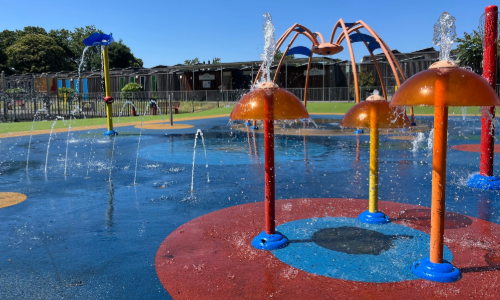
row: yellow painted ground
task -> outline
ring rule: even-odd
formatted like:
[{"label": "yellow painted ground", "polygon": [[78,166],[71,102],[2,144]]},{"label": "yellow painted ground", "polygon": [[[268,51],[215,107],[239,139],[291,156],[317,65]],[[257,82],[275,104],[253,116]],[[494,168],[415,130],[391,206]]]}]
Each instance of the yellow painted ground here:
[{"label": "yellow painted ground", "polygon": [[[356,136],[369,135],[369,129],[364,129],[364,133],[360,134],[355,134],[353,129],[349,128],[341,129],[309,128],[302,129],[300,128],[283,128],[279,125],[275,125],[274,131],[275,135],[283,135],[306,136]],[[232,129],[245,132],[249,131],[259,133],[264,133],[264,126],[258,121],[258,130],[252,130],[248,127],[243,124],[238,124],[231,127]],[[384,129],[380,131],[379,135],[386,135],[401,134],[400,129]],[[412,132],[422,132],[429,131],[431,128],[427,126],[421,126],[412,126]],[[393,137],[396,139],[400,137],[407,137],[405,136],[398,136]]]},{"label": "yellow painted ground", "polygon": [[387,138],[390,138],[388,139],[403,140],[413,140],[417,137],[413,136],[391,136]]},{"label": "yellow painted ground", "polygon": [[[195,127],[193,125],[183,124],[175,124],[171,126],[171,125],[167,123],[168,124],[144,124],[142,127],[142,129],[149,129],[164,130],[183,129]],[[136,125],[135,128],[141,128],[141,126],[140,125]]]},{"label": "yellow painted ground", "polygon": [[23,194],[11,192],[0,192],[0,209],[6,207],[15,205],[24,201],[27,199],[27,196]]},{"label": "yellow painted ground", "polygon": [[[196,120],[213,118],[226,117],[230,114],[220,114],[222,115],[217,115],[198,117],[190,117],[175,119],[174,123],[182,121]],[[102,125],[84,126],[71,128],[72,131],[82,131],[92,129],[106,129],[108,125],[104,124]],[[4,138],[26,136],[28,136],[32,133],[29,131],[24,131],[22,132],[6,133],[0,134],[0,138]],[[122,123],[114,126],[114,128],[120,127],[135,126],[139,125],[140,127],[141,122],[139,121],[134,122]],[[51,130],[47,129],[48,130],[34,130],[33,135],[49,134]],[[156,120],[152,121],[144,121],[144,125],[154,124],[166,122],[161,120]],[[58,133],[63,132],[67,132],[69,128],[61,128],[59,129],[54,129],[53,132]],[[149,128],[152,129],[167,129],[166,127],[164,128]],[[182,129],[180,128],[169,128],[172,129]],[[189,126],[184,128],[190,128]],[[188,125],[192,127],[194,126]]]}]

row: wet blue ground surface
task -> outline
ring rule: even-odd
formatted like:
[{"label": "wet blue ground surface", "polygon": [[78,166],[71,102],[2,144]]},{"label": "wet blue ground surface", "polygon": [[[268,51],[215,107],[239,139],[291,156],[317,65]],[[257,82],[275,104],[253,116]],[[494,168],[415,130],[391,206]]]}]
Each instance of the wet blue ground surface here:
[{"label": "wet blue ground surface", "polygon": [[[227,117],[178,123],[194,124],[194,128],[172,131],[144,130],[141,138],[136,181],[138,185],[133,186],[139,129],[132,127],[119,127],[111,173],[112,182],[108,182],[113,140],[102,135],[102,130],[71,132],[68,146],[67,176],[63,177],[68,133],[53,134],[46,173],[44,173],[48,135],[32,136],[29,172],[25,171],[29,137],[1,139],[0,183],[2,192],[16,192],[26,194],[29,199],[17,205],[0,209],[0,299],[38,298],[49,299],[170,299],[157,277],[154,265],[156,251],[165,237],[182,224],[199,216],[228,206],[264,200],[263,137],[259,134],[254,135],[229,129]],[[368,198],[369,136],[343,136],[321,137],[277,136],[276,181],[277,197],[282,199],[308,197]],[[424,139],[413,153],[411,141],[393,140],[381,135],[379,199],[430,207],[432,153],[427,149],[427,131]],[[447,195],[447,210],[499,223],[500,196],[498,191],[477,191],[464,185],[465,179],[479,168],[479,153],[465,152],[448,149]],[[448,146],[470,143],[479,143],[480,117],[450,117]],[[200,138],[197,141],[193,194],[191,188],[194,135],[197,129],[202,129],[207,150],[208,168]],[[500,155],[495,154],[495,172],[500,173]],[[432,124],[432,117],[419,117],[416,121]],[[359,161],[355,161],[357,147],[359,151]],[[314,118],[339,118],[314,115]]]}]

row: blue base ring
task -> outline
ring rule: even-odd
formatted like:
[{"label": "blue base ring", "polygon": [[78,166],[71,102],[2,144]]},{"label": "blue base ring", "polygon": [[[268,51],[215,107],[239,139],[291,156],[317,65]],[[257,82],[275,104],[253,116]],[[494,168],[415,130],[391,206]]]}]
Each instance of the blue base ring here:
[{"label": "blue base ring", "polygon": [[252,122],[245,122],[244,125],[247,126],[251,126],[252,124]]},{"label": "blue base ring", "polygon": [[273,250],[280,249],[286,247],[289,243],[288,239],[283,234],[279,232],[275,232],[275,234],[268,234],[264,231],[265,232],[262,232],[254,238],[252,242],[252,246],[258,249],[263,250]]},{"label": "blue base ring", "polygon": [[103,133],[105,134],[103,135],[108,136],[117,135],[119,134],[115,131],[113,130],[109,130]]},{"label": "blue base ring", "polygon": [[485,176],[478,174],[474,175],[468,179],[467,184],[469,187],[481,189],[486,190],[500,190],[500,178],[496,176]]},{"label": "blue base ring", "polygon": [[255,130],[259,129],[258,128],[258,126],[251,126],[250,129]]},{"label": "blue base ring", "polygon": [[424,279],[437,282],[441,282],[448,283],[457,281],[461,279],[462,275],[459,269],[454,266],[449,262],[443,259],[443,263],[432,263],[429,258],[424,258],[414,263],[411,268],[412,272],[416,275]]},{"label": "blue base ring", "polygon": [[304,118],[300,120],[305,123],[306,122],[310,121],[312,119],[308,119]]},{"label": "blue base ring", "polygon": [[370,224],[382,224],[389,223],[390,219],[384,213],[379,211],[374,213],[369,212],[369,210],[367,210],[358,215],[357,219],[362,222]]},{"label": "blue base ring", "polygon": [[360,134],[364,133],[364,130],[362,129],[358,129],[353,132],[356,134]]}]

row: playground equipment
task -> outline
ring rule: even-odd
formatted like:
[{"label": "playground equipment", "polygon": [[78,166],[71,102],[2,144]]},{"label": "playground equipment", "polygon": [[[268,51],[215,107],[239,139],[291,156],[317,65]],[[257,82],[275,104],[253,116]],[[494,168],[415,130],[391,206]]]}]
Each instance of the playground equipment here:
[{"label": "playground equipment", "polygon": [[[292,39],[283,53],[283,55],[277,67],[273,82],[276,82],[281,67],[286,56],[299,54],[309,56],[304,93],[303,105],[307,107],[308,84],[313,54],[325,56],[333,55],[340,52],[344,49],[341,43],[345,40],[349,49],[352,66],[356,65],[352,43],[363,41],[373,60],[379,77],[381,82],[384,100],[388,100],[386,86],[378,63],[373,51],[377,49],[382,50],[390,66],[398,87],[406,80],[405,76],[397,60],[388,46],[376,32],[369,26],[361,20],[351,23],[345,23],[343,19],[339,19],[333,29],[329,42],[326,43],[321,33],[317,32],[314,33],[306,27],[296,23],[291,27],[280,37],[276,43],[276,50],[277,52],[292,32],[295,32]],[[311,49],[303,46],[291,47],[300,33],[310,40],[312,44]],[[356,66],[352,69],[354,80],[354,86],[356,103],[360,103],[360,96],[358,79]],[[411,124],[415,127],[413,107],[410,107]],[[334,43],[335,34],[338,28],[342,30]],[[256,86],[262,67],[258,73],[254,83]],[[366,29],[369,34],[360,33],[360,29]]]},{"label": "playground equipment", "polygon": [[[435,63],[428,69],[415,75],[402,85],[395,94],[390,104],[397,106],[419,105],[428,106],[434,106],[434,133],[433,156],[432,186],[430,258],[425,258],[414,263],[411,269],[415,274],[425,279],[440,282],[454,282],[461,278],[460,270],[447,261],[443,259],[446,172],[447,133],[448,123],[448,106],[500,106],[500,100],[489,84],[479,76],[472,72],[457,67],[454,62],[447,60],[442,60]],[[444,29],[440,34],[441,51],[448,49],[441,57],[448,57],[454,37],[454,19],[445,12],[438,21]]]},{"label": "playground equipment", "polygon": [[289,120],[309,118],[309,114],[300,100],[288,91],[281,89],[275,84],[271,82],[266,82],[261,84],[258,88],[244,95],[234,108],[230,116],[231,120],[264,120],[265,164],[265,198],[266,230],[255,237],[252,244],[255,248],[265,250],[272,250],[282,248],[288,246],[288,239],[283,235],[275,230],[275,176],[274,153],[274,120]]},{"label": "playground equipment", "polygon": [[399,128],[410,127],[411,125],[404,112],[393,107],[389,107],[389,103],[377,93],[365,99],[367,100],[354,106],[345,114],[340,125],[343,127],[366,128],[370,128],[370,150],[369,201],[369,209],[358,216],[358,220],[367,223],[385,223],[390,222],[389,218],[382,212],[378,210],[378,180],[379,166],[378,162],[379,158],[379,128]]},{"label": "playground equipment", "polygon": [[108,35],[96,32],[85,39],[83,42],[87,47],[94,46],[101,46],[102,50],[103,60],[103,64],[105,83],[105,95],[104,102],[106,103],[107,115],[107,120],[108,130],[103,135],[117,135],[118,133],[113,130],[112,111],[112,104],[114,100],[111,96],[111,86],[109,74],[109,68],[108,47],[114,40],[111,33]]},{"label": "playground equipment", "polygon": [[[482,107],[481,130],[481,144],[480,167],[480,173],[473,176],[468,180],[467,184],[472,187],[483,189],[492,189],[496,190],[500,189],[500,178],[493,175],[494,149],[494,129],[495,107]],[[497,75],[498,25],[498,7],[494,5],[486,7],[484,17],[483,61],[483,77],[490,85],[494,89],[496,89]]]}]

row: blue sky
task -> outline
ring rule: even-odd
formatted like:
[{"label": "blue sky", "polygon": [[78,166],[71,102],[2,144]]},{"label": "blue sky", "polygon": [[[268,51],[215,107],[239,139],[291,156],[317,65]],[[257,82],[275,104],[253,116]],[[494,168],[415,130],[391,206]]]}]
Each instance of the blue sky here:
[{"label": "blue sky", "polygon": [[[112,32],[116,40],[122,38],[136,56],[143,59],[145,67],[152,67],[160,64],[169,65],[181,63],[186,59],[199,57],[201,61],[219,57],[225,62],[258,60],[263,47],[262,16],[264,12],[270,12],[273,17],[277,38],[294,23],[298,23],[329,37],[333,26],[340,17],[346,22],[363,20],[375,30],[391,48],[405,52],[432,46],[433,25],[444,10],[456,17],[457,36],[462,37],[464,32],[470,32],[478,27],[480,17],[487,5],[496,4],[491,1],[438,0],[400,1],[385,0],[371,1],[339,1],[335,0],[323,1],[280,1],[268,0],[244,1],[240,0],[226,1],[161,1],[157,0],[135,1],[128,0],[116,1],[101,0],[71,1],[4,1],[0,12],[1,30],[8,29],[12,30],[21,29],[25,26],[40,26],[48,30],[53,29],[81,27],[87,25],[95,25],[106,32]],[[356,61],[368,53],[362,44],[358,43],[355,48]],[[294,45],[311,46],[307,39],[300,37]],[[348,59],[348,50],[334,56],[343,59]]]}]

